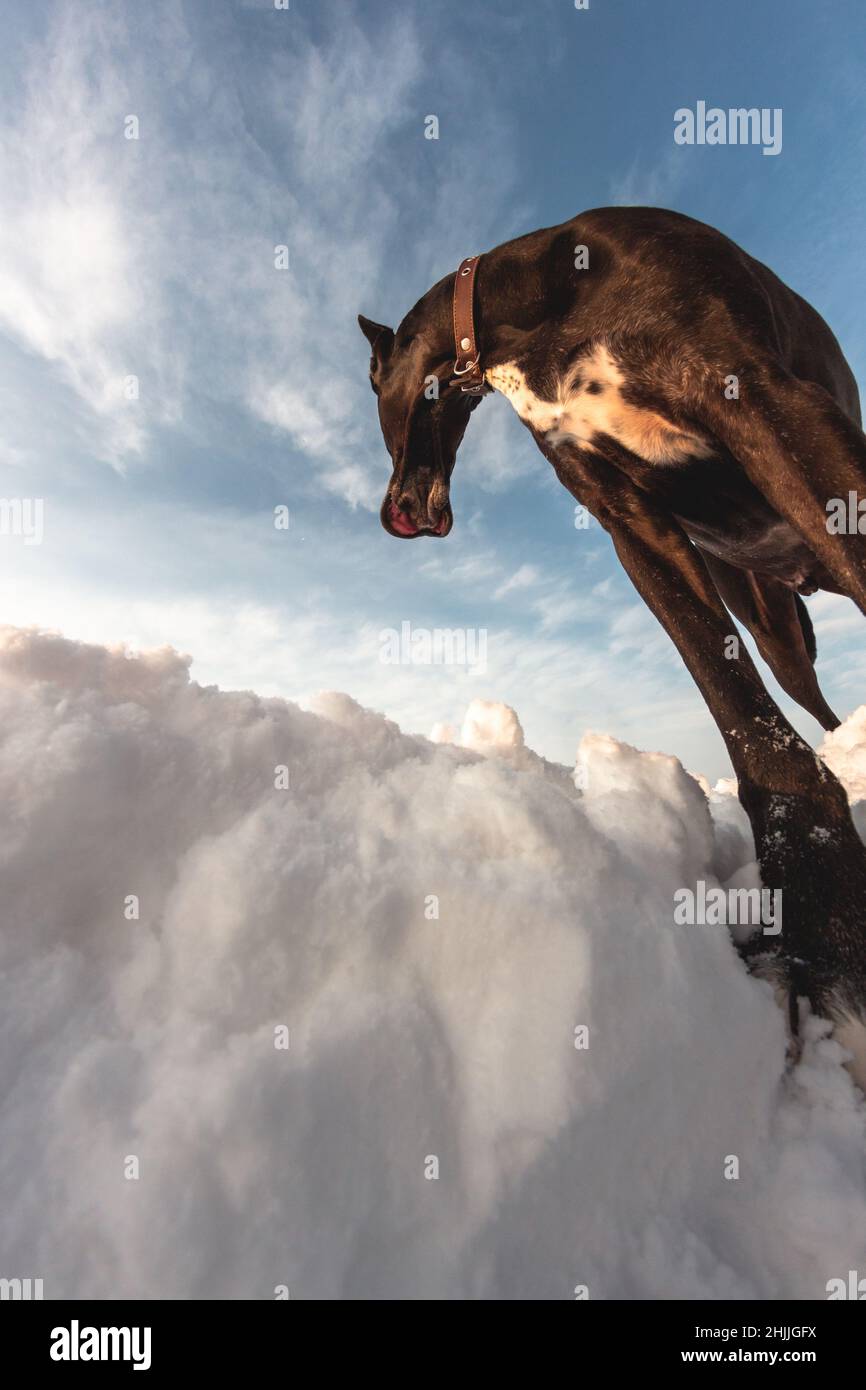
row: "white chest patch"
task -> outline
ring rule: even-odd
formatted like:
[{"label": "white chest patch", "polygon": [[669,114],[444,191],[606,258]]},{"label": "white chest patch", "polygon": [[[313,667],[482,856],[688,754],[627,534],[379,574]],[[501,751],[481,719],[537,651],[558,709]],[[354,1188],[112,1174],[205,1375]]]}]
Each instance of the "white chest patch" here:
[{"label": "white chest patch", "polygon": [[658,464],[677,464],[693,457],[706,457],[712,453],[712,446],[705,440],[674,425],[652,410],[634,406],[623,399],[621,392],[624,378],[617,364],[605,346],[599,346],[575,364],[558,385],[554,401],[542,400],[529,389],[522,371],[511,362],[490,369],[484,374],[488,383],[507,397],[522,420],[545,437],[545,441],[553,445],[572,441],[585,448],[593,448],[595,437],[602,434],[609,436],[645,461]]}]

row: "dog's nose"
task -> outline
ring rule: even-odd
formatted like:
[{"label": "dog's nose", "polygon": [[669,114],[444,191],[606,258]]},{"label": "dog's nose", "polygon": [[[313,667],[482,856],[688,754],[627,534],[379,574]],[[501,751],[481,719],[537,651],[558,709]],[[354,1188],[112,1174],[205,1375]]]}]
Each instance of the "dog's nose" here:
[{"label": "dog's nose", "polygon": [[419,508],[418,499],[414,492],[403,488],[396,500],[397,509],[402,513],[414,519]]},{"label": "dog's nose", "polygon": [[419,528],[435,529],[439,524],[447,503],[447,492],[436,486],[430,488],[417,486],[411,488],[403,487],[395,502],[399,511],[412,519]]}]

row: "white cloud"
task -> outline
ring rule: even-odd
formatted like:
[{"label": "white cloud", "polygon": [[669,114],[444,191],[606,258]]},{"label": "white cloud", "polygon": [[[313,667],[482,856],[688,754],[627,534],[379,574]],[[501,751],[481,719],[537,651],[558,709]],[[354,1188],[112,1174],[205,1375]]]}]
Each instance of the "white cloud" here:
[{"label": "white cloud", "polygon": [[[13,192],[0,233],[0,327],[18,344],[51,366],[72,400],[44,378],[33,390],[63,406],[57,434],[65,447],[72,434],[85,452],[124,469],[133,459],[150,457],[155,426],[169,424],[206,438],[218,436],[220,414],[229,404],[266,423],[316,466],[303,481],[354,505],[376,506],[387,473],[356,312],[383,313],[382,298],[403,299],[401,314],[449,265],[441,233],[453,234],[447,193],[484,184],[489,219],[512,178],[507,160],[493,172],[481,150],[457,161],[447,152],[439,162],[438,182],[405,176],[396,190],[383,152],[395,137],[423,139],[420,46],[411,17],[332,16],[314,44],[301,24],[293,25],[291,44],[243,48],[237,66],[218,63],[205,37],[203,15],[168,3],[137,15],[134,26],[115,7],[72,2],[54,13],[42,38],[26,50],[24,96],[2,130],[0,177]],[[289,269],[275,268],[275,246],[288,246]],[[124,138],[127,116],[139,120],[138,140]],[[126,379],[136,376],[138,397],[130,400]]]},{"label": "white cloud", "polygon": [[810,598],[808,606],[814,625],[820,653],[823,649],[824,642],[852,634],[862,634],[863,615],[850,599],[836,594],[821,592]]},{"label": "white cloud", "polygon": [[536,566],[528,564],[523,564],[506,580],[497,588],[494,594],[494,599],[500,599],[516,590],[529,588],[537,584],[539,580],[539,572]]},{"label": "white cloud", "polygon": [[671,113],[671,149],[658,155],[654,162],[650,163],[642,154],[636,157],[626,173],[611,181],[611,202],[615,205],[672,207],[686,177],[687,166],[682,149],[673,145],[673,113]]},{"label": "white cloud", "polygon": [[866,801],[866,704],[856,709],[839,728],[826,735],[819,749],[820,755],[843,784],[852,800]]},{"label": "white cloud", "polygon": [[504,492],[520,479],[543,473],[544,465],[533,442],[511,407],[503,397],[495,393],[485,397],[473,416],[460,451],[459,464],[461,475],[490,493]]},{"label": "white cloud", "polygon": [[50,46],[39,51],[27,73],[22,106],[0,130],[0,179],[10,192],[0,230],[0,326],[23,346],[55,366],[93,414],[101,431],[101,447],[113,463],[142,449],[143,432],[137,407],[123,400],[117,388],[122,377],[137,370],[143,377],[151,359],[138,353],[128,360],[128,325],[153,326],[152,310],[143,286],[147,272],[136,254],[142,247],[141,228],[124,203],[124,193],[133,183],[134,146],[123,138],[123,120],[127,112],[123,82],[115,69],[104,61],[115,27],[104,10],[70,5],[59,12]]},{"label": "white cloud", "polygon": [[[7,629],[0,658],[0,801],[6,812],[3,871],[0,1250],[4,1273],[44,1277],[46,1297],[268,1297],[284,1282],[294,1297],[569,1298],[575,1283],[588,1283],[593,1298],[823,1298],[826,1281],[859,1264],[866,1211],[862,1164],[866,1119],[835,1045],[810,1023],[802,1065],[786,1077],[784,1023],[768,988],[747,977],[723,930],[672,925],[673,888],[747,861],[752,850],[731,821],[718,842],[704,794],[673,759],[646,756],[601,737],[584,741],[588,792],[520,757],[526,752],[514,712],[479,706],[469,723],[491,757],[410,737],[340,694],[320,698],[315,715],[283,702],[190,685],[186,663],[167,650],[140,657]],[[723,1171],[727,1153],[741,1159],[735,1202]],[[290,790],[275,789],[274,767],[289,766]],[[589,1026],[589,1049],[574,1049],[576,1025]],[[123,1178],[129,1154],[141,1164],[137,1182]],[[129,894],[139,897],[139,920],[123,916]],[[289,1028],[289,1051],[274,1048],[279,1026]],[[438,1181],[424,1179],[430,1154],[439,1159]]]}]

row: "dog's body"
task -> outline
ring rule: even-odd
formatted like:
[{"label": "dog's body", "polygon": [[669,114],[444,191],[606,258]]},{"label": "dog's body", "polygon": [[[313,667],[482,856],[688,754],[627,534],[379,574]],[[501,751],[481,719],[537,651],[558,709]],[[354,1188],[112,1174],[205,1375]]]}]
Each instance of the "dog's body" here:
[{"label": "dog's body", "polygon": [[[747,626],[782,687],[829,730],[839,723],[817,687],[813,630],[800,595],[821,588],[851,596],[866,612],[866,536],[831,534],[827,503],[866,492],[866,453],[855,380],[832,333],[814,309],[714,228],[660,209],[616,208],[595,211],[505,244],[480,258],[477,270],[475,322],[485,385],[505,393],[566,487],[610,533],[624,567],[681,652],[725,739],[753,828],[765,884],[785,890],[785,929],[774,967],[790,989],[833,1018],[866,1016],[866,854],[854,830],[842,790],[772,702],[747,654],[730,661],[731,612]],[[455,356],[451,274],[427,292],[396,331],[360,320],[373,349],[371,376],[394,469],[381,516],[387,531],[402,537],[448,534],[452,523],[448,487],[457,449],[475,402],[452,383],[430,401],[424,383],[443,376]]]}]

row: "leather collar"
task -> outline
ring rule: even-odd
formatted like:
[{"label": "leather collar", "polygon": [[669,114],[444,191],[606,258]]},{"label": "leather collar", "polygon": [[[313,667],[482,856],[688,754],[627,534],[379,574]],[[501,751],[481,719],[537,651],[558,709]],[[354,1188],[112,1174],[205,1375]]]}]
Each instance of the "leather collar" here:
[{"label": "leather collar", "polygon": [[463,260],[456,273],[453,295],[453,325],[455,348],[455,360],[452,375],[452,382],[459,383],[463,392],[478,395],[483,393],[485,385],[476,336],[474,320],[474,295],[476,275],[481,256],[476,254]]}]

